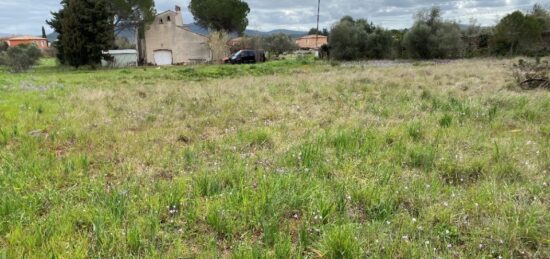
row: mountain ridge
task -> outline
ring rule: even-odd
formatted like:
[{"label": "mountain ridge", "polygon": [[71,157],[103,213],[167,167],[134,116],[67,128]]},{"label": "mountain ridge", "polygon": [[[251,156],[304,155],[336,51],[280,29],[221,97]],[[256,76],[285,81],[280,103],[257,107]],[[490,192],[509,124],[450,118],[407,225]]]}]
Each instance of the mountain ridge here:
[{"label": "mountain ridge", "polygon": [[[282,29],[277,29],[269,31],[265,31],[246,29],[243,35],[250,36],[269,36],[280,33],[286,34],[292,37],[300,37],[308,34],[304,31],[298,31]],[[206,36],[210,34],[208,29],[196,23],[192,23],[184,25],[193,32]],[[126,31],[119,34],[119,36],[127,38],[131,42],[135,41],[134,37],[134,33],[130,31]],[[48,41],[52,42],[56,40],[58,35],[55,31],[47,35]],[[239,35],[235,33],[232,33],[231,36],[236,37]],[[5,36],[10,36],[9,34]]]}]

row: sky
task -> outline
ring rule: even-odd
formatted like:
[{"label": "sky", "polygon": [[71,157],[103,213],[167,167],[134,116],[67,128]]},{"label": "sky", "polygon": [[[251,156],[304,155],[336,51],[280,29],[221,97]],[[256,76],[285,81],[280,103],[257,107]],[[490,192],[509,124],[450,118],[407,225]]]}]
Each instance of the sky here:
[{"label": "sky", "polygon": [[[478,24],[486,26],[493,25],[506,14],[516,10],[529,10],[536,2],[550,8],[550,0],[409,0],[321,0],[320,28],[329,28],[343,16],[350,15],[355,18],[364,18],[388,29],[398,29],[411,27],[413,20],[413,15],[422,8],[428,8],[435,5],[441,7],[444,18],[468,25],[473,18]],[[316,26],[317,0],[244,0],[250,5],[249,24],[248,29],[267,31],[275,29],[284,29],[305,31]],[[40,35],[41,27],[45,25],[47,33],[51,32],[51,28],[44,24],[46,20],[51,18],[50,11],[57,11],[60,7],[59,0],[0,0],[0,33]],[[185,23],[192,23],[193,19],[187,8],[190,0],[155,0],[157,12],[173,9],[176,4],[181,6],[185,10],[183,14]]]}]

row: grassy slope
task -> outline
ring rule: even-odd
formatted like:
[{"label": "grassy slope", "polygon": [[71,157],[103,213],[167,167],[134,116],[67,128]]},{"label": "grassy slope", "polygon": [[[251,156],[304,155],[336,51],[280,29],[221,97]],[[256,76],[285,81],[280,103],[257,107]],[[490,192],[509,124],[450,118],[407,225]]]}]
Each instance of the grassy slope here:
[{"label": "grassy slope", "polygon": [[32,73],[0,75],[0,257],[109,257],[113,256],[224,257],[360,257],[505,256],[548,257],[550,229],[549,194],[550,174],[550,93],[546,91],[515,92],[505,89],[511,83],[508,60],[469,60],[450,64],[385,67],[334,67],[306,62],[283,62],[252,66],[241,66],[95,71],[60,70],[47,63]]}]

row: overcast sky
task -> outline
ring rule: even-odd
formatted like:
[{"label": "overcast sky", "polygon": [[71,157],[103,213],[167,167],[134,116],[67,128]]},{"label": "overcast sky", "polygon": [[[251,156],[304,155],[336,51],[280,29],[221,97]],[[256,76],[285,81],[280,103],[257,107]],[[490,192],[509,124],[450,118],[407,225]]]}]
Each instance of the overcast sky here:
[{"label": "overcast sky", "polygon": [[[550,0],[465,0],[461,1],[443,0],[321,0],[321,27],[328,27],[345,15],[350,15],[356,18],[365,18],[387,28],[406,28],[411,26],[413,14],[422,8],[426,8],[436,5],[441,7],[445,18],[467,24],[473,18],[483,25],[494,25],[498,18],[514,10],[529,10],[536,2],[550,7]],[[253,29],[266,31],[276,29],[308,30],[316,24],[317,0],[247,0],[251,9],[249,17],[249,29]],[[44,21],[51,18],[50,12],[60,9],[59,0],[0,0],[0,33],[23,34],[40,34],[41,26],[45,25]],[[156,0],[157,11],[161,12],[173,8],[177,4],[186,10],[190,0]],[[189,23],[194,22],[190,13],[184,12],[184,22]],[[46,26],[46,31],[51,32],[50,28]]]}]

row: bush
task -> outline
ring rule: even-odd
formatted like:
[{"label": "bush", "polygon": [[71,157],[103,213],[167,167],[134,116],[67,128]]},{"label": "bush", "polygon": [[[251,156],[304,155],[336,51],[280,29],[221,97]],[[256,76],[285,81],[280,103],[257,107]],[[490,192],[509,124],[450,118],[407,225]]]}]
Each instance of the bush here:
[{"label": "bush", "polygon": [[15,72],[21,72],[27,70],[33,66],[37,64],[38,60],[42,57],[42,53],[37,47],[30,45],[20,45],[8,49],[4,57],[0,59],[4,59],[5,64],[9,66]]},{"label": "bush", "polygon": [[403,44],[411,58],[431,59],[434,58],[460,58],[463,47],[462,35],[459,27],[456,23],[442,20],[441,15],[441,10],[434,6],[432,9],[418,12],[415,23],[409,32],[404,36]]},{"label": "bush", "polygon": [[400,37],[393,32],[372,24],[363,19],[354,20],[352,17],[346,16],[333,26],[330,35],[329,41],[331,57],[338,60],[373,59],[377,59],[390,58],[394,56],[393,50],[394,46],[400,45]]},{"label": "bush", "polygon": [[294,51],[298,49],[298,46],[290,36],[283,33],[279,33],[274,35],[270,36],[264,38],[264,45],[266,50],[273,54],[278,55],[288,52]]},{"label": "bush", "polygon": [[0,53],[7,51],[7,50],[9,47],[10,46],[6,43],[8,42],[0,42]]}]

